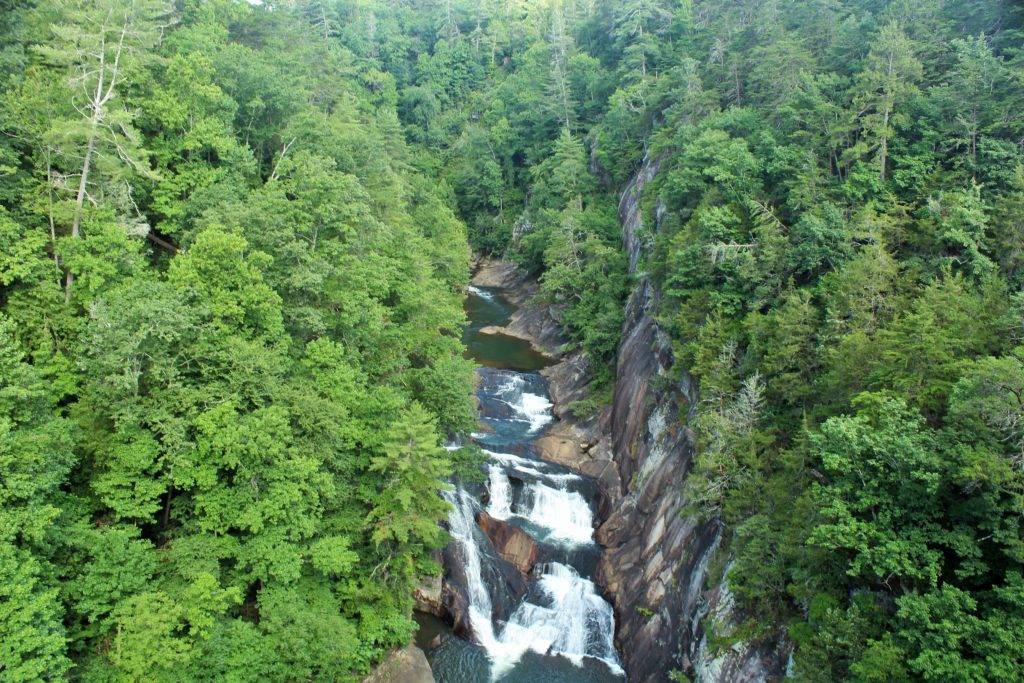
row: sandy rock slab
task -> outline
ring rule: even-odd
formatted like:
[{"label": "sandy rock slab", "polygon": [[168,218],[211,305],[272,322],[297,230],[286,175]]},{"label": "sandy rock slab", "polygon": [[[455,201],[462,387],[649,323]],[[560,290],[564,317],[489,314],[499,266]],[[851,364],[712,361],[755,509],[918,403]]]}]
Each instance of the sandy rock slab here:
[{"label": "sandy rock slab", "polygon": [[494,518],[485,511],[481,511],[478,515],[477,522],[481,529],[488,536],[499,555],[525,575],[529,574],[537,560],[538,549],[533,539],[526,533],[517,527],[501,520]]},{"label": "sandy rock slab", "polygon": [[482,259],[477,263],[477,267],[472,279],[472,285],[480,287],[506,288],[514,286],[517,282],[519,277],[516,265],[512,263],[493,259]]},{"label": "sandy rock slab", "polygon": [[423,651],[414,645],[411,644],[403,648],[391,652],[370,676],[364,680],[364,683],[434,683],[434,677],[429,664]]}]

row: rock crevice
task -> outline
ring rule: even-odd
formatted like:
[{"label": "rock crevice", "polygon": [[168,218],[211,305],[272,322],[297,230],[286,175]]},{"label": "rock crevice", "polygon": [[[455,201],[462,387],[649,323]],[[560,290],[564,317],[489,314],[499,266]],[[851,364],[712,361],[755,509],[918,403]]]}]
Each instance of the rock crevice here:
[{"label": "rock crevice", "polygon": [[718,520],[703,520],[688,514],[683,486],[692,466],[695,438],[686,424],[693,420],[698,400],[696,384],[685,370],[674,366],[670,341],[654,319],[659,293],[642,267],[650,236],[644,227],[640,202],[645,186],[657,176],[660,162],[648,159],[620,196],[619,214],[631,275],[636,284],[628,300],[617,357],[616,384],[606,420],[615,466],[624,489],[596,534],[606,549],[598,568],[598,579],[615,605],[618,643],[630,681],[650,683],[668,680],[669,672],[676,669],[700,681],[765,681],[782,675],[786,646],[775,642],[756,646],[742,642],[722,653],[712,653],[707,646],[706,615],[718,626],[728,627],[737,619],[730,602],[728,610],[717,607],[728,594],[727,571],[719,578],[709,578],[709,568],[725,533]]}]

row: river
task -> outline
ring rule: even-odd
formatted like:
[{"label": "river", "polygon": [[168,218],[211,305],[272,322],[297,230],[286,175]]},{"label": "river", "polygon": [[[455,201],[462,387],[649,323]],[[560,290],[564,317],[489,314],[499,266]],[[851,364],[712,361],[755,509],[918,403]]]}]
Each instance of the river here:
[{"label": "river", "polygon": [[[593,539],[599,493],[596,483],[563,467],[539,460],[533,444],[553,419],[546,379],[539,372],[548,361],[525,341],[507,336],[480,333],[485,326],[505,325],[515,308],[494,289],[469,287],[466,305],[469,322],[463,338],[469,354],[481,366],[478,371],[479,429],[471,437],[489,456],[481,482],[458,482],[449,496],[453,508],[448,520],[452,542],[446,554],[448,580],[458,585],[467,603],[472,640],[456,636],[438,620],[420,615],[419,642],[424,648],[437,680],[446,683],[480,683],[491,680],[506,683],[600,683],[625,680],[614,644],[614,615],[592,581],[600,550]],[[498,555],[476,521],[482,513],[527,532],[537,545],[537,560],[525,582]]]}]

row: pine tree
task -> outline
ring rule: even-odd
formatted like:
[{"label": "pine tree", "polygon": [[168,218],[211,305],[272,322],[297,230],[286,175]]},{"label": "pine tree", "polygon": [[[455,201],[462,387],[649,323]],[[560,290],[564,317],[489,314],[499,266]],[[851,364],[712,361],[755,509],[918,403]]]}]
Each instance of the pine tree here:
[{"label": "pine tree", "polygon": [[875,152],[879,176],[882,181],[886,180],[889,147],[889,143],[894,134],[894,126],[902,122],[904,115],[902,109],[906,102],[917,90],[916,84],[922,76],[923,68],[915,55],[915,46],[896,22],[890,22],[881,29],[868,55],[863,71],[859,74],[853,95],[855,112],[854,119],[859,120],[864,140],[853,149],[857,155],[871,151]]}]

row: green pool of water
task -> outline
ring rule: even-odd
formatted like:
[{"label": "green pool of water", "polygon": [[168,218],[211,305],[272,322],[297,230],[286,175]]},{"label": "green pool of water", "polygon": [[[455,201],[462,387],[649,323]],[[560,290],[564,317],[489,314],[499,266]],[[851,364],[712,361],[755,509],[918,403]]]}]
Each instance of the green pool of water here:
[{"label": "green pool of water", "polygon": [[465,306],[469,322],[463,334],[463,341],[467,349],[467,356],[481,365],[524,371],[537,371],[551,364],[550,359],[533,348],[529,342],[518,338],[503,334],[483,334],[480,330],[492,326],[505,326],[516,308],[504,298],[497,289],[473,287],[467,294]]}]

